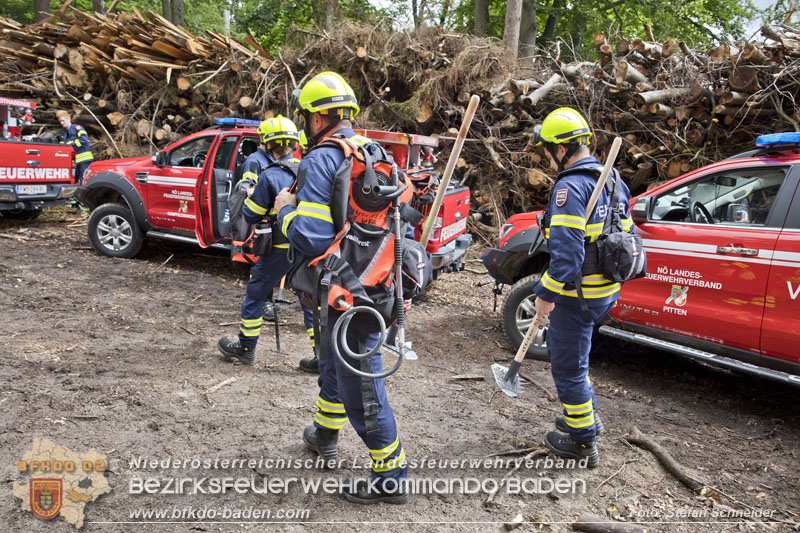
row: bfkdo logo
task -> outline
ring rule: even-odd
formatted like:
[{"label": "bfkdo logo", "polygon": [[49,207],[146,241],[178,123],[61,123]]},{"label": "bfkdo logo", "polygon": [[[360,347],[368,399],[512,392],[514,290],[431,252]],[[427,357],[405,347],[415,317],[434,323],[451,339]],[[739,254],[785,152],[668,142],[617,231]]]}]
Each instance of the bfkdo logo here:
[{"label": "bfkdo logo", "polygon": [[29,480],[30,488],[30,508],[35,516],[45,519],[50,519],[58,515],[62,508],[63,494],[63,480],[54,478],[32,478]]}]

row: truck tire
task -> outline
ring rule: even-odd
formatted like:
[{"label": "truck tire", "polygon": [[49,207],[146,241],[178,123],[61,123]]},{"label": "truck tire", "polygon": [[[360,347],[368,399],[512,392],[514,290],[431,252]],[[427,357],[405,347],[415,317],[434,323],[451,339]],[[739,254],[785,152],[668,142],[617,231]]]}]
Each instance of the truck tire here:
[{"label": "truck tire", "polygon": [[96,208],[91,214],[88,221],[88,236],[95,249],[100,253],[109,257],[128,258],[134,257],[140,250],[143,243],[142,232],[129,209],[119,204],[113,203],[106,203]]},{"label": "truck tire", "polygon": [[8,210],[0,211],[4,217],[13,220],[33,220],[39,217],[42,211],[41,209],[33,209],[29,210],[17,209],[15,210]]},{"label": "truck tire", "polygon": [[[503,329],[507,337],[514,347],[518,349],[531,322],[535,313],[534,306],[535,296],[532,289],[540,279],[541,274],[533,274],[518,281],[514,284],[506,295],[501,308],[502,321]],[[525,357],[543,361],[549,361],[546,342],[539,345],[531,344]],[[543,326],[546,340],[547,327]]]}]

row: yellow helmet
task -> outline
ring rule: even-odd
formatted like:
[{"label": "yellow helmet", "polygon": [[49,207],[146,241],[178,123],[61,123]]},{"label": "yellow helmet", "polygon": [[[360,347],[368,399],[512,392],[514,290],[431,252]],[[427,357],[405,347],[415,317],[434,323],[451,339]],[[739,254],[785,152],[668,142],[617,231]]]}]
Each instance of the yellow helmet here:
[{"label": "yellow helmet", "polygon": [[589,144],[589,138],[593,135],[588,123],[579,112],[574,109],[567,107],[563,107],[555,110],[546,117],[541,125],[534,128],[535,139],[537,147],[546,143],[558,144],[567,143],[576,143],[580,145]]},{"label": "yellow helmet", "polygon": [[279,115],[275,117],[261,122],[258,127],[257,131],[263,143],[266,144],[271,141],[287,140],[288,141],[299,141],[300,136],[293,121],[286,117]]},{"label": "yellow helmet", "polygon": [[301,113],[305,111],[312,113],[316,113],[337,115],[340,119],[351,119],[356,117],[360,111],[357,100],[352,88],[339,74],[332,72],[324,72],[317,75],[310,80],[301,89],[297,89],[292,93],[293,98],[292,105],[295,113]]},{"label": "yellow helmet", "polygon": [[307,150],[308,148],[308,143],[307,136],[305,131],[301,131],[300,134],[299,139],[299,143],[301,150]]}]

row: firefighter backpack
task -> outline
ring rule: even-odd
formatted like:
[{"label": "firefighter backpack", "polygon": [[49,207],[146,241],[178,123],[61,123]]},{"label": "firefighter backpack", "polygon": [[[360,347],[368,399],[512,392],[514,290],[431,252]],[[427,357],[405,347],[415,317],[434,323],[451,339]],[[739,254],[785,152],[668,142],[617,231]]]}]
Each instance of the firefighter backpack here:
[{"label": "firefighter backpack", "polygon": [[[335,175],[332,197],[331,213],[337,233],[327,250],[318,257],[293,258],[295,265],[289,277],[292,288],[303,292],[305,303],[315,310],[315,328],[325,329],[329,315],[339,316],[352,307],[367,306],[377,311],[388,325],[397,319],[395,238],[392,216],[392,198],[378,193],[378,187],[396,185],[403,228],[407,224],[417,225],[423,216],[408,204],[412,201],[413,189],[409,180],[389,158],[380,144],[376,154],[372,154],[358,141],[366,141],[362,136],[349,139],[338,136],[325,138],[318,146],[339,146],[346,157]],[[419,280],[419,285],[425,285],[425,272],[429,272],[430,258],[425,250],[408,253],[404,246],[404,255],[409,256],[398,260],[408,264],[411,272],[403,275],[406,296],[421,288],[408,280],[410,276]],[[380,332],[380,323],[375,317],[366,314],[351,324],[361,335]],[[324,336],[315,331],[315,337],[324,341],[317,344],[321,356],[325,355]],[[302,174],[297,185],[299,190],[303,185]]]}]

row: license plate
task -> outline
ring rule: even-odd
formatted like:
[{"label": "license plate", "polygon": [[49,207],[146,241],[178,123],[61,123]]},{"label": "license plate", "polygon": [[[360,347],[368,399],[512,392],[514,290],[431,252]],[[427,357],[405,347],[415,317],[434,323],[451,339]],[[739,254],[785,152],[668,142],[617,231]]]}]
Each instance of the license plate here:
[{"label": "license plate", "polygon": [[466,230],[467,222],[466,217],[454,223],[447,226],[441,230],[440,237],[440,241],[445,242],[457,236],[461,233]]},{"label": "license plate", "polygon": [[16,190],[17,194],[25,195],[44,194],[47,192],[47,185],[17,185]]}]

